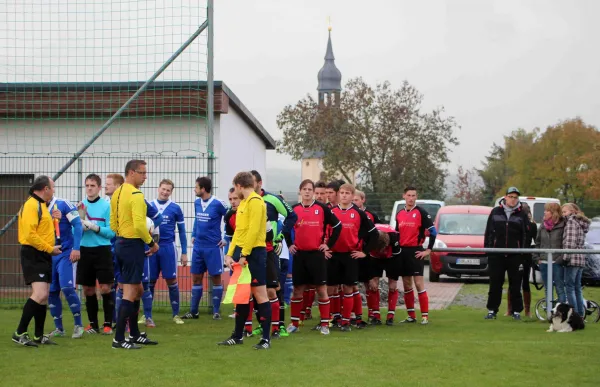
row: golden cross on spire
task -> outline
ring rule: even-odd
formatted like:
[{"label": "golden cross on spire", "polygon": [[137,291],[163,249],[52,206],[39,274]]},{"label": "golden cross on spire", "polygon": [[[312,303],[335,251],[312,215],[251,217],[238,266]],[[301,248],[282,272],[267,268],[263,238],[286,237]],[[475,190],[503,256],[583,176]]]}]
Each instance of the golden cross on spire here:
[{"label": "golden cross on spire", "polygon": [[332,29],[331,22],[331,18],[329,15],[327,19],[328,25],[328,31],[332,32],[331,31]]}]

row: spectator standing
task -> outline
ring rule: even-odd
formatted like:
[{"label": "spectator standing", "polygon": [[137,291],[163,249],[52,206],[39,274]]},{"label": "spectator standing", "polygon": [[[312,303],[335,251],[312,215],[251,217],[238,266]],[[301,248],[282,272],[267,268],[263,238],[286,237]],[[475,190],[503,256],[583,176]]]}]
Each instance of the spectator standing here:
[{"label": "spectator standing", "polygon": [[[539,228],[536,239],[536,248],[551,249],[559,249],[563,248],[563,238],[565,227],[565,221],[561,213],[561,209],[559,203],[545,203],[543,222]],[[562,255],[555,254],[553,264],[553,279],[548,284],[546,255],[538,255],[540,266],[540,270],[544,286],[554,286],[556,289],[556,294],[559,302],[566,303],[566,298],[564,278],[564,268],[561,263],[563,259]]]}]

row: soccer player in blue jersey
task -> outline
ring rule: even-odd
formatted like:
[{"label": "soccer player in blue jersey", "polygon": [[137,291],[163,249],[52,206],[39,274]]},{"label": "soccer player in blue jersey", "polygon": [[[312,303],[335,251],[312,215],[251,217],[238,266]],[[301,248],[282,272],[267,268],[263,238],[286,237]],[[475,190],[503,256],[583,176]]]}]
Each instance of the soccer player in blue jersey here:
[{"label": "soccer player in blue jersey", "polygon": [[220,307],[223,290],[221,279],[224,264],[222,247],[227,243],[222,239],[221,223],[228,210],[225,203],[211,195],[212,183],[209,177],[198,177],[196,180],[195,191],[197,198],[194,204],[195,217],[192,238],[193,247],[191,269],[193,284],[190,312],[181,317],[185,319],[196,319],[200,316],[198,310],[203,290],[203,276],[206,271],[211,276],[213,284],[212,302],[213,306],[213,319],[217,320],[221,319],[220,312]]},{"label": "soccer player in blue jersey", "polygon": [[82,201],[80,209],[86,218],[82,221],[84,233],[81,242],[81,258],[77,266],[77,283],[82,284],[86,300],[86,308],[89,321],[89,326],[85,329],[88,334],[95,334],[100,332],[98,317],[98,300],[96,294],[96,281],[98,281],[103,301],[104,323],[102,334],[112,335],[112,320],[114,307],[111,295],[111,290],[114,279],[114,273],[111,249],[111,239],[115,237],[115,232],[110,229],[110,204],[99,196],[101,188],[101,178],[95,174],[89,174],[85,180],[86,198]]},{"label": "soccer player in blue jersey", "polygon": [[49,302],[49,307],[56,329],[49,334],[54,337],[61,337],[65,335],[62,318],[62,305],[60,294],[62,292],[74,317],[74,327],[72,338],[82,338],[84,331],[81,316],[81,303],[76,291],[76,281],[75,277],[76,263],[80,258],[80,246],[83,230],[81,220],[75,206],[65,199],[53,197],[47,206],[54,219],[58,219],[60,235],[56,240],[55,244],[61,246],[62,253],[52,257],[52,281],[50,285]]},{"label": "soccer player in blue jersey", "polygon": [[179,238],[181,246],[181,261],[183,266],[187,265],[187,241],[183,211],[179,205],[170,199],[172,193],[174,188],[174,183],[168,179],[164,179],[159,183],[158,194],[158,199],[153,200],[150,204],[161,214],[163,219],[160,225],[160,232],[159,251],[155,254],[149,257],[149,270],[150,290],[154,299],[154,289],[160,272],[166,281],[169,291],[169,297],[172,308],[173,320],[176,324],[183,324],[184,322],[179,315],[179,289],[177,280],[178,252],[175,243],[175,228],[179,233]]}]

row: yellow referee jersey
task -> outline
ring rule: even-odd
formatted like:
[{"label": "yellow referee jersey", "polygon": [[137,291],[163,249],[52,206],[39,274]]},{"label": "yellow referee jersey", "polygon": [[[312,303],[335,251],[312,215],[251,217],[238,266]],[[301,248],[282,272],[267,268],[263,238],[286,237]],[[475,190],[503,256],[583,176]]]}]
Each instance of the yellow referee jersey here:
[{"label": "yellow referee jersey", "polygon": [[254,192],[250,196],[240,202],[236,212],[236,226],[232,241],[227,255],[232,256],[236,246],[241,247],[243,256],[248,256],[254,247],[266,247],[266,226],[267,220],[266,209],[266,205],[262,197]]},{"label": "yellow referee jersey", "polygon": [[30,196],[21,209],[18,216],[18,240],[21,245],[27,245],[31,246],[37,250],[51,254],[53,250],[55,241],[55,236],[53,222],[50,213],[44,200],[35,195]]},{"label": "yellow referee jersey", "polygon": [[128,183],[123,183],[113,194],[111,200],[111,205],[110,226],[117,236],[130,239],[142,239],[146,244],[150,244],[152,239],[146,226],[146,221],[147,207],[143,193]]}]

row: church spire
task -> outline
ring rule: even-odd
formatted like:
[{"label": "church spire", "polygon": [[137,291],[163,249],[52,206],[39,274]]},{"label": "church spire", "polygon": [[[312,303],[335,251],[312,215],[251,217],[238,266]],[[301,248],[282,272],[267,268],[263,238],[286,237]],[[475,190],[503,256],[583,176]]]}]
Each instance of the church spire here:
[{"label": "church spire", "polygon": [[341,73],[335,64],[335,58],[333,53],[331,37],[331,25],[328,28],[328,40],[325,58],[325,62],[318,74],[318,82],[319,102],[322,104],[328,102],[325,100],[329,99],[329,104],[337,104],[341,90]]}]

